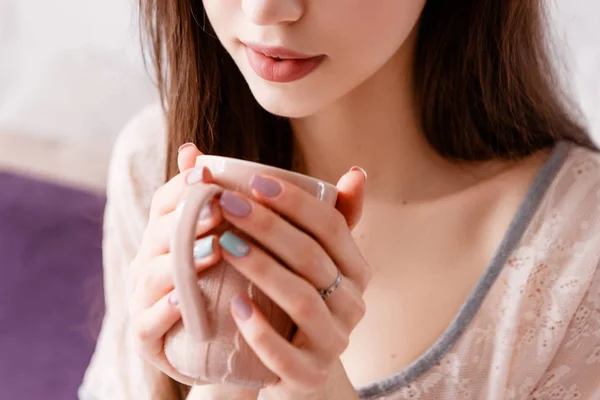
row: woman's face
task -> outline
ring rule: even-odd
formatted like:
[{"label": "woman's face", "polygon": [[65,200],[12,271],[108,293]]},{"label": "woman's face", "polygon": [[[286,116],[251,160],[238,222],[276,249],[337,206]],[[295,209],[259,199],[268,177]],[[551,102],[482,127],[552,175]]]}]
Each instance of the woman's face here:
[{"label": "woman's face", "polygon": [[376,73],[387,63],[396,62],[399,57],[395,57],[417,22],[426,0],[203,0],[207,15],[219,39],[240,69],[257,101],[267,110],[277,115],[300,118],[313,114],[346,95]]}]

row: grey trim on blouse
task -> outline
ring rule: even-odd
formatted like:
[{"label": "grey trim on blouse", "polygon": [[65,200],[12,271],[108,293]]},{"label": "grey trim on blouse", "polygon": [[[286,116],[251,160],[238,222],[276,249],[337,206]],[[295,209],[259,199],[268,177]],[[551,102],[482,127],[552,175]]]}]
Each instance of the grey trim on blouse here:
[{"label": "grey trim on blouse", "polygon": [[549,157],[538,172],[523,201],[511,222],[500,244],[496,250],[488,266],[450,325],[434,344],[417,359],[397,374],[368,385],[355,388],[361,400],[374,399],[394,392],[412,382],[442,359],[445,354],[453,347],[476,314],[490,289],[499,275],[511,254],[521,239],[547,190],[553,181],[556,175],[566,160],[571,144],[565,141],[560,141],[554,147]]}]

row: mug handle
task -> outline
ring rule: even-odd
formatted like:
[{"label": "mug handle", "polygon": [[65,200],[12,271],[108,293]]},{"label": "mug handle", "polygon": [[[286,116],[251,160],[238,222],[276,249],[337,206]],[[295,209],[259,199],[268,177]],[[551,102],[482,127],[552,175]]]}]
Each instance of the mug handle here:
[{"label": "mug handle", "polygon": [[198,279],[193,256],[193,245],[196,239],[196,223],[202,206],[207,202],[222,193],[224,189],[216,184],[196,184],[188,187],[183,196],[182,203],[177,213],[175,227],[171,239],[171,253],[173,257],[173,276],[175,289],[177,293],[181,315],[185,331],[195,339],[201,341],[207,341],[211,336],[211,328],[203,294],[198,284]]}]

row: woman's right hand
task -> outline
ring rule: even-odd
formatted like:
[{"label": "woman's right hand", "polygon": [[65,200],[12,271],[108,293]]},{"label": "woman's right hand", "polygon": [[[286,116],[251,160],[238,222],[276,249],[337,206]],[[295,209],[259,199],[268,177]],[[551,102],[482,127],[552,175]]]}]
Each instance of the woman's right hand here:
[{"label": "woman's right hand", "polygon": [[[129,267],[130,284],[132,288],[129,304],[129,313],[132,324],[133,341],[140,356],[174,380],[191,386],[195,382],[176,371],[167,360],[164,350],[164,336],[179,320],[181,316],[174,290],[172,256],[169,250],[171,237],[176,221],[176,210],[187,185],[199,184],[212,182],[212,177],[207,169],[194,169],[195,160],[201,153],[194,145],[186,145],[179,149],[178,162],[180,173],[158,189],[153,198],[148,223],[138,252]],[[196,266],[199,272],[215,264],[220,259],[220,249],[213,235],[197,240],[195,248]],[[222,217],[217,202],[212,202],[201,211],[196,232],[197,238],[201,237],[219,224]]]}]

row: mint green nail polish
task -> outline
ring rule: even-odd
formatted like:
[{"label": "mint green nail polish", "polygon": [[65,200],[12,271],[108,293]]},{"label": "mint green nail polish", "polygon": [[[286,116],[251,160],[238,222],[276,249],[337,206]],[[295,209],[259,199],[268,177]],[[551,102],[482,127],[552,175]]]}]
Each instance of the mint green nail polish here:
[{"label": "mint green nail polish", "polygon": [[226,232],[222,234],[219,240],[219,243],[221,247],[234,256],[240,258],[246,256],[250,250],[249,245],[236,235],[230,231],[226,231]]},{"label": "mint green nail polish", "polygon": [[213,236],[208,236],[210,237],[203,238],[195,241],[193,249],[193,253],[194,259],[198,260],[210,256],[213,252]]}]

